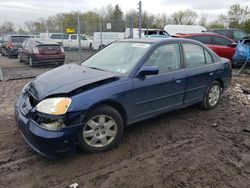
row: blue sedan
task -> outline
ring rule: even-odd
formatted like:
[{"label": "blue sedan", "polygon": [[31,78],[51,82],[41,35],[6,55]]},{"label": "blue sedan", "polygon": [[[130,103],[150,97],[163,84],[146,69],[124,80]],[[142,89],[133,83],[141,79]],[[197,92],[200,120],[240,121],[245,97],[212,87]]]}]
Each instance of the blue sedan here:
[{"label": "blue sedan", "polygon": [[99,51],[81,64],[68,64],[52,70],[39,76],[25,86],[16,101],[15,107],[16,121],[22,135],[28,144],[37,152],[48,157],[60,156],[73,151],[77,145],[84,151],[89,153],[107,151],[117,146],[122,138],[124,127],[133,123],[150,118],[169,111],[186,107],[198,103],[206,110],[215,108],[218,104],[222,93],[229,85],[231,78],[231,72],[230,61],[219,57],[212,51],[204,45],[194,40],[170,38],[166,39],[145,38],[127,40],[116,42]]}]

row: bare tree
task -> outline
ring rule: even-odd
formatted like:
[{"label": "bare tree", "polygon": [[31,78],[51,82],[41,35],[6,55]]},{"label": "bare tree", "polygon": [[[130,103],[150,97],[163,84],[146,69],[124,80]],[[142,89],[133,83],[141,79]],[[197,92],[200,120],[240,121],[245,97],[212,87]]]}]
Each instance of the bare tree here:
[{"label": "bare tree", "polygon": [[10,21],[7,21],[3,22],[2,26],[0,26],[0,33],[11,33],[15,32],[15,30],[14,23]]},{"label": "bare tree", "polygon": [[187,25],[191,25],[196,24],[197,19],[198,17],[197,13],[191,10],[188,9],[184,11],[179,11],[172,14],[173,25],[174,24]]}]

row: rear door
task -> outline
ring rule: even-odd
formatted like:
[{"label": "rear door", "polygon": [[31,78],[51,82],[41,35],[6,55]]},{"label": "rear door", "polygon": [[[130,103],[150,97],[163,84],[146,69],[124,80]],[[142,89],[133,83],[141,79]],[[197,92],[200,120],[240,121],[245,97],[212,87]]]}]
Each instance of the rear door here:
[{"label": "rear door", "polygon": [[25,60],[25,48],[27,40],[26,40],[22,43],[21,48],[18,52],[19,55],[22,60]]},{"label": "rear door", "polygon": [[32,52],[32,43],[29,39],[27,40],[26,41],[26,42],[23,48],[23,59],[24,61],[28,62],[28,59]]},{"label": "rear door", "polygon": [[235,53],[236,49],[235,47],[231,47],[231,44],[234,42],[226,38],[218,36],[212,36],[213,42],[213,46],[214,50],[220,57],[224,57],[230,60],[232,60],[233,57]]},{"label": "rear door", "polygon": [[135,121],[153,116],[173,109],[179,108],[183,103],[185,80],[185,71],[182,69],[181,52],[179,43],[174,43],[170,44],[166,44],[156,48],[146,61],[143,66],[158,66],[160,72],[156,75],[148,76],[147,75],[145,79],[141,79],[136,77],[134,79],[134,92],[133,115],[133,120]]},{"label": "rear door", "polygon": [[202,100],[206,90],[210,83],[214,80],[216,67],[210,53],[201,46],[200,45],[186,42],[182,42],[184,57],[185,61],[186,73],[185,92],[184,97],[184,105],[188,105],[196,103],[201,101]]}]

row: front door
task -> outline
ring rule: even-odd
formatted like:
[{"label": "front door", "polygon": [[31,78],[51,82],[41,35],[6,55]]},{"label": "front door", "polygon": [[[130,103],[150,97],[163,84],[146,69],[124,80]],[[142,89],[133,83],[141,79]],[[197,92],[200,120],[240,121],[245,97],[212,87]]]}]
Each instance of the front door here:
[{"label": "front door", "polygon": [[182,65],[181,66],[180,45],[177,43],[173,43],[169,44],[166,44],[159,47],[152,53],[143,66],[159,66],[159,74],[150,76],[147,76],[143,79],[135,77],[133,83],[134,81],[134,90],[133,117],[133,121],[137,121],[143,119],[154,116],[167,111],[178,108],[183,104],[184,89],[185,83],[185,73],[183,69],[181,69]]}]

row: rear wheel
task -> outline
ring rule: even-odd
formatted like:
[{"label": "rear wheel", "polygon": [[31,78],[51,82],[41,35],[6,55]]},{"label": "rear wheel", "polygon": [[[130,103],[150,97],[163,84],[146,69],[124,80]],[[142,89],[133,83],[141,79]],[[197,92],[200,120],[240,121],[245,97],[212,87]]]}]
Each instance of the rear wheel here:
[{"label": "rear wheel", "polygon": [[206,93],[203,99],[201,106],[203,109],[208,110],[215,108],[218,104],[219,103],[222,91],[222,89],[221,84],[217,81],[215,81],[210,84],[210,85],[207,89]]},{"label": "rear wheel", "polygon": [[84,122],[85,126],[81,129],[79,133],[79,137],[80,149],[88,153],[101,152],[109,150],[113,148],[119,144],[121,140],[123,134],[123,130],[124,126],[122,117],[121,116],[115,109],[111,107],[106,105],[102,105],[102,106],[96,108],[89,112],[86,117]]}]

